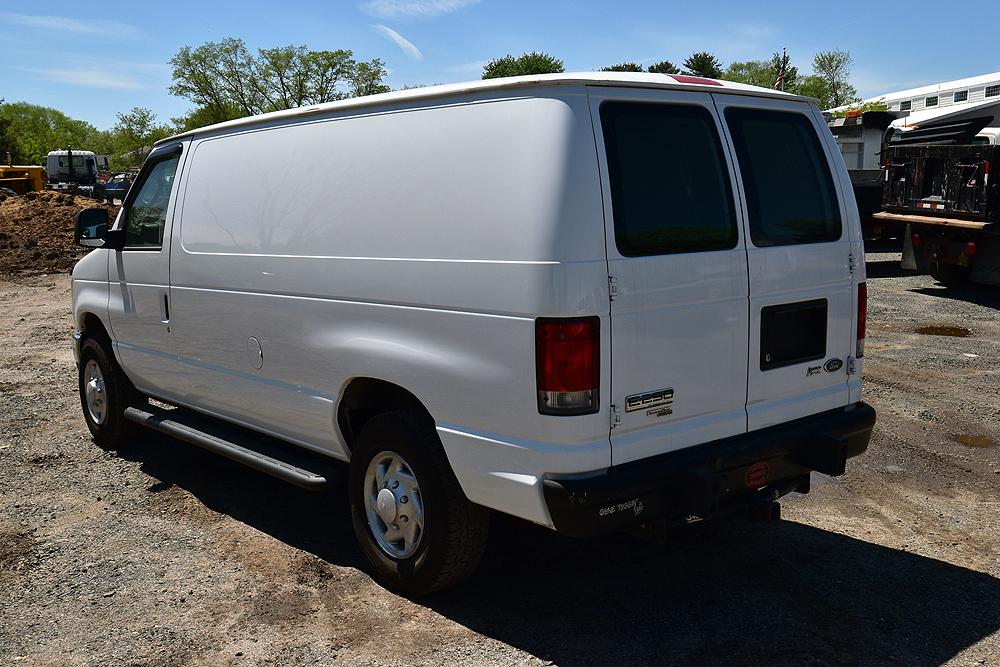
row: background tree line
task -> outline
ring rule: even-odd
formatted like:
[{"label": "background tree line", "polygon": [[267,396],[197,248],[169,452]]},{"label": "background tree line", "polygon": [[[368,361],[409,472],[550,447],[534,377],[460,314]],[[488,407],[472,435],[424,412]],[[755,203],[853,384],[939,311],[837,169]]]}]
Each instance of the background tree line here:
[{"label": "background tree line", "polygon": [[[139,166],[153,143],[174,133],[246,116],[390,91],[384,80],[388,73],[381,59],[358,61],[350,50],[309,50],[304,44],[252,50],[240,39],[228,38],[180,49],[169,62],[173,71],[169,93],[189,100],[194,107],[184,115],[161,123],[152,110],[139,107],[117,114],[115,126],[103,131],[86,122],[74,119],[57,110],[24,102],[0,103],[0,160],[9,152],[16,163],[41,164],[49,150],[72,148],[110,155],[112,170],[123,170]],[[859,96],[849,81],[852,60],[848,52],[833,50],[815,54],[810,75],[802,75],[786,53],[776,53],[768,60],[747,60],[724,65],[710,52],[693,53],[679,66],[666,59],[644,67],[628,60],[602,69],[609,71],[685,74],[733,81],[770,88],[781,87],[786,91],[818,98],[821,109],[855,103]],[[507,55],[487,62],[481,77],[485,78],[564,72],[563,61],[545,52],[531,52],[519,56]]]},{"label": "background tree line", "polygon": [[[680,67],[668,60],[659,61],[644,68],[636,62],[626,61],[602,68],[602,71],[643,72],[670,74],[685,74],[715,79],[720,79],[768,88],[779,88],[788,92],[817,98],[821,109],[856,103],[859,99],[856,90],[849,80],[853,60],[847,51],[833,50],[816,53],[812,62],[812,74],[801,76],[786,52],[774,53],[770,59],[734,62],[725,67],[711,52],[697,52],[689,56]],[[562,60],[543,52],[531,52],[518,57],[507,55],[489,62],[484,66],[483,79],[501,77],[564,72]]]},{"label": "background tree line", "polygon": [[125,170],[139,166],[153,143],[170,135],[210,124],[257,114],[390,91],[383,81],[388,73],[382,60],[357,61],[350,50],[310,50],[303,44],[250,51],[241,39],[228,38],[194,47],[183,46],[171,60],[172,82],[168,92],[191,101],[195,107],[185,115],[160,123],[152,110],[139,107],[117,114],[115,126],[107,130],[99,130],[89,123],[71,118],[57,109],[21,102],[5,103],[0,99],[0,160],[5,160],[8,151],[14,163],[41,164],[50,150],[72,148],[109,155],[112,171]]}]

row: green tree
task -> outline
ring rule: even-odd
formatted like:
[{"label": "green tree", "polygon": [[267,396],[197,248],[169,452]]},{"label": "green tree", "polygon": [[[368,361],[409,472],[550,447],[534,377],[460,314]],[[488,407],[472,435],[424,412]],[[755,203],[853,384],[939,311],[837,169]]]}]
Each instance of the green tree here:
[{"label": "green tree", "polygon": [[800,77],[793,89],[785,89],[799,95],[816,98],[821,109],[829,108],[829,95],[827,83],[822,77],[814,75],[807,75],[809,76]]},{"label": "green tree", "polygon": [[671,74],[680,74],[680,69],[675,64],[668,60],[664,60],[653,64],[648,67],[648,72],[652,73]]},{"label": "green tree", "polygon": [[9,129],[11,121],[3,115],[3,105],[5,101],[3,98],[0,98],[0,160],[6,160],[9,153],[13,159],[14,146],[12,138],[9,133]]},{"label": "green tree", "polygon": [[837,50],[823,51],[816,54],[813,60],[813,67],[814,75],[822,79],[824,83],[825,98],[822,99],[822,108],[830,108],[852,103],[858,100],[857,90],[849,83],[849,78],[853,61],[849,52]]},{"label": "green tree", "polygon": [[[774,82],[770,85],[786,91],[796,88],[798,80],[798,69],[791,64],[791,59],[786,50],[781,53],[773,53],[770,64],[774,77]],[[783,81],[778,81],[783,71],[784,77]]]},{"label": "green tree", "polygon": [[798,79],[798,69],[791,64],[791,60],[786,52],[772,54],[771,60],[754,60],[730,63],[722,77],[726,80],[767,88],[775,88],[779,86],[779,81],[782,71],[785,73],[782,90],[793,90]]},{"label": "green tree", "polygon": [[70,148],[82,150],[91,150],[90,145],[97,134],[96,128],[89,123],[71,118],[56,109],[23,102],[13,102],[0,105],[0,117],[6,126],[5,136],[14,162],[25,164],[43,164],[48,151]]},{"label": "green tree", "polygon": [[708,52],[697,52],[688,57],[684,62],[686,73],[697,76],[716,79],[721,78],[723,74],[722,65],[715,56]]},{"label": "green tree", "polygon": [[229,106],[219,108],[211,106],[203,106],[194,109],[182,116],[172,118],[171,122],[176,132],[180,133],[206,126],[239,118],[243,116],[237,108]]},{"label": "green tree", "polygon": [[723,74],[721,78],[730,81],[756,86],[770,88],[775,84],[776,73],[769,61],[751,60],[731,63]]},{"label": "green tree", "polygon": [[350,96],[389,90],[381,81],[387,74],[382,61],[356,62],[350,50],[314,51],[303,45],[259,49],[252,53],[241,39],[227,38],[217,42],[207,42],[195,48],[187,46],[180,49],[170,61],[173,82],[169,89],[172,94],[189,99],[196,105],[197,121],[218,122],[238,117],[332,101]]},{"label": "green tree", "polygon": [[532,52],[516,57],[509,54],[503,57],[492,60],[485,65],[482,78],[486,79],[563,72],[564,68],[562,61],[544,52]]},{"label": "green tree", "polygon": [[351,95],[356,97],[390,92],[391,88],[382,82],[383,78],[387,75],[387,71],[382,61],[377,58],[371,61],[358,63],[352,76]]},{"label": "green tree", "polygon": [[117,161],[112,166],[116,168],[123,167],[136,167],[140,165],[155,142],[172,134],[173,130],[169,126],[156,124],[156,114],[149,109],[138,107],[134,107],[131,111],[117,114],[117,121],[111,132],[112,141],[114,145],[114,157]]},{"label": "green tree", "polygon": [[644,69],[637,63],[628,61],[622,63],[602,68],[601,71],[626,72],[644,72]]}]

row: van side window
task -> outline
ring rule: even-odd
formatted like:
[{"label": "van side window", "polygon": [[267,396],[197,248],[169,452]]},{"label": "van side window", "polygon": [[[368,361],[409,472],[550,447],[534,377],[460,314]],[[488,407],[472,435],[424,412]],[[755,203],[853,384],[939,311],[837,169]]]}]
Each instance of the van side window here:
[{"label": "van side window", "polygon": [[172,185],[179,159],[179,154],[172,154],[148,166],[144,174],[139,177],[143,180],[137,185],[136,193],[129,203],[124,218],[124,226],[126,233],[126,248],[157,248],[162,246],[166,216]]},{"label": "van side window", "polygon": [[601,117],[606,149],[617,248],[624,257],[730,249],[737,245],[738,235],[730,182],[722,146],[713,117],[702,106],[623,102],[607,102],[601,105]]},{"label": "van side window", "polygon": [[841,237],[842,225],[830,168],[813,125],[807,116],[797,113],[730,107],[725,114],[734,143],[747,198],[750,234],[753,244],[758,247],[837,241]]}]

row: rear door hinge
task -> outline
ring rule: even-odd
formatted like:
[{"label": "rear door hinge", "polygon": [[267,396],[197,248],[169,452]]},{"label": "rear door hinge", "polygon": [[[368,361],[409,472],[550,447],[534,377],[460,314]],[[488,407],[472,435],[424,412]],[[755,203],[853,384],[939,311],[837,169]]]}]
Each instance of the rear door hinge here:
[{"label": "rear door hinge", "polygon": [[621,415],[619,414],[617,406],[612,404],[610,407],[610,428],[613,429],[617,427],[621,424]]},{"label": "rear door hinge", "polygon": [[849,356],[847,359],[847,371],[848,375],[856,375],[858,371],[857,370],[857,361],[855,357]]},{"label": "rear door hinge", "polygon": [[618,294],[618,283],[617,278],[613,276],[608,276],[609,288],[609,297],[612,302],[617,298]]},{"label": "rear door hinge", "polygon": [[854,275],[857,269],[857,258],[852,252],[849,256],[849,271],[851,275]]}]

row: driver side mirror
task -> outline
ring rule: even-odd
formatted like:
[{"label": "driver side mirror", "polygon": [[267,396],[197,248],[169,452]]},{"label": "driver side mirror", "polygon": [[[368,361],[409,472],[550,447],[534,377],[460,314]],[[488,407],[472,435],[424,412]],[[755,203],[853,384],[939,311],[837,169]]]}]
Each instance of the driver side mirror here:
[{"label": "driver side mirror", "polygon": [[108,210],[101,208],[90,208],[81,211],[76,215],[74,241],[81,246],[91,248],[105,248],[118,250],[124,247],[125,235],[122,230],[108,230],[109,221]]}]

